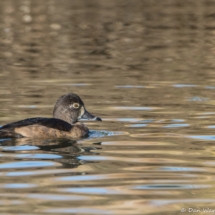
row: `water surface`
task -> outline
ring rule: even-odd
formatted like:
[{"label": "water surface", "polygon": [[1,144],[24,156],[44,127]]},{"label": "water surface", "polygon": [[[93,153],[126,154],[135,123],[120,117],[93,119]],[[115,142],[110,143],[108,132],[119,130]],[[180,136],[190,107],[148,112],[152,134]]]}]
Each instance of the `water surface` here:
[{"label": "water surface", "polygon": [[54,104],[59,96],[71,92],[76,93],[82,98],[88,111],[102,118],[102,122],[83,121],[90,129],[90,136],[76,140],[61,139],[51,140],[29,139],[5,139],[0,141],[0,214],[117,214],[174,214],[189,213],[189,208],[198,209],[208,208],[215,209],[214,191],[215,143],[215,95],[215,69],[214,34],[215,25],[214,14],[215,0],[198,1],[194,0],[185,1],[177,0],[150,1],[126,0],[110,1],[48,0],[2,0],[0,4],[0,111],[0,125],[30,117],[51,117]]}]

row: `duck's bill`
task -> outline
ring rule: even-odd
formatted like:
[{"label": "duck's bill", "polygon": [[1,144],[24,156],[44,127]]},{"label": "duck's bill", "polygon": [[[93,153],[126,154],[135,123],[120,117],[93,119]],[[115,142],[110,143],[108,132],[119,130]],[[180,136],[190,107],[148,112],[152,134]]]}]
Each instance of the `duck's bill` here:
[{"label": "duck's bill", "polygon": [[84,113],[81,117],[81,119],[85,119],[95,121],[102,121],[102,119],[91,114],[90,114],[86,109]]}]

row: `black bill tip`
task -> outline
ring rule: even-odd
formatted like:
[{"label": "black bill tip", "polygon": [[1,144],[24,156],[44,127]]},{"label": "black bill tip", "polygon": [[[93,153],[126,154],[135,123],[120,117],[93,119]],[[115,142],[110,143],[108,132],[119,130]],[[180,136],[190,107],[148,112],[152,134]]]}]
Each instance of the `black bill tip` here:
[{"label": "black bill tip", "polygon": [[87,111],[86,112],[86,108],[85,111],[81,118],[84,119],[95,121],[102,121],[102,119],[91,114]]},{"label": "black bill tip", "polygon": [[102,121],[102,119],[98,117],[96,117],[95,116],[94,121]]}]

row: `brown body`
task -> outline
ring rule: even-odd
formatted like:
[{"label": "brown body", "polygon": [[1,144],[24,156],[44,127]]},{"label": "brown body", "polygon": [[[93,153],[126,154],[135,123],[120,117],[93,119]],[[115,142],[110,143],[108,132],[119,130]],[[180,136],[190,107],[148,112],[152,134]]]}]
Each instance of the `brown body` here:
[{"label": "brown body", "polygon": [[53,117],[55,118],[45,118],[39,117],[35,118],[31,118],[8,124],[4,125],[5,126],[0,127],[0,138],[19,138],[23,137],[36,138],[77,138],[81,137],[86,136],[89,132],[88,128],[82,123],[77,120],[81,118],[99,121],[101,121],[101,119],[92,115],[85,110],[84,104],[80,97],[72,93],[70,93],[62,96],[58,99],[54,108]]},{"label": "brown body", "polygon": [[17,133],[23,136],[23,137],[36,138],[75,138],[82,137],[87,135],[89,131],[88,129],[83,123],[77,122],[72,127],[70,131],[64,131],[57,129],[53,128],[49,128],[45,126],[39,125],[33,125],[17,128],[14,129],[15,133]]},{"label": "brown body", "polygon": [[52,118],[30,118],[28,119],[9,124],[5,125],[4,126],[0,128],[0,137],[3,138],[17,137],[18,138],[22,137],[37,138],[75,138],[82,137],[87,135],[89,131],[87,127],[82,123],[81,122],[77,122],[73,124],[70,124],[60,119]]}]

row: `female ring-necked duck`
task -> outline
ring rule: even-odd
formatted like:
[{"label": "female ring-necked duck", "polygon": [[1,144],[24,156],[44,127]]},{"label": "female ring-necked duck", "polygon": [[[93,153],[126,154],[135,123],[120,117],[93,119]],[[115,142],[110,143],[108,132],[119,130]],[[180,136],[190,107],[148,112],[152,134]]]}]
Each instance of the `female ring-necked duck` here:
[{"label": "female ring-necked duck", "polygon": [[87,135],[89,131],[87,127],[82,123],[77,121],[82,118],[90,120],[99,121],[103,121],[99,117],[95,117],[86,110],[83,102],[77,94],[70,93],[60,97],[57,101],[54,108],[53,114],[53,118],[46,118],[40,117],[27,119],[5,125],[0,128],[0,138],[12,138],[31,137],[36,138],[34,137],[45,138],[78,138]]}]

